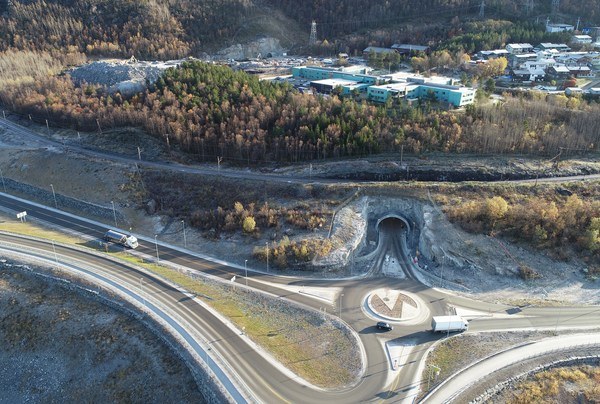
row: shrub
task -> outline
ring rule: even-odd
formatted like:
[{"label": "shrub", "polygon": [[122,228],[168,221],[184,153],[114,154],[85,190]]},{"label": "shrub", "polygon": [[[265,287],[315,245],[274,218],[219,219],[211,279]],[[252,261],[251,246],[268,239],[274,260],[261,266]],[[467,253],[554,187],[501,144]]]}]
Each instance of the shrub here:
[{"label": "shrub", "polygon": [[253,217],[249,216],[243,220],[243,231],[247,233],[251,233],[255,231],[256,225],[256,223]]}]

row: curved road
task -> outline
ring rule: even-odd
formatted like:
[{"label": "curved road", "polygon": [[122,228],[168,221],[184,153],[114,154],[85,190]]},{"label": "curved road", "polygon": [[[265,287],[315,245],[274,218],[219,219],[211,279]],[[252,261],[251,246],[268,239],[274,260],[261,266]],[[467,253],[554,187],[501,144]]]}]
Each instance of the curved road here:
[{"label": "curved road", "polygon": [[[248,279],[249,286],[316,309],[324,304],[306,294],[290,293],[284,286],[301,284],[307,287],[341,288],[342,319],[359,334],[367,355],[366,372],[357,386],[341,391],[323,391],[311,389],[296,380],[292,380],[269,361],[254,351],[245,340],[208,313],[191,299],[184,299],[179,291],[150,276],[138,274],[126,265],[113,263],[109,258],[87,253],[61,246],[57,247],[57,254],[69,256],[80,261],[96,264],[133,287],[139,283],[139,277],[154,291],[153,295],[164,297],[160,303],[171,310],[185,311],[181,316],[186,319],[219,350],[261,402],[322,402],[341,401],[346,402],[390,400],[411,402],[420,387],[421,361],[432,341],[445,337],[428,333],[429,324],[406,325],[398,324],[391,333],[379,334],[373,325],[375,321],[364,311],[364,297],[372,290],[386,287],[414,293],[433,315],[448,313],[452,307],[461,307],[481,313],[471,320],[470,330],[481,331],[496,329],[531,329],[563,327],[587,327],[600,324],[600,308],[515,308],[478,302],[450,295],[428,287],[412,279],[414,269],[406,257],[401,228],[393,221],[381,226],[382,250],[403,260],[402,268],[407,270],[407,279],[377,277],[341,280],[309,280],[302,278],[279,277],[255,272]],[[107,227],[65,213],[0,194],[0,205],[14,213],[26,210],[30,219],[48,222],[58,227],[72,230],[100,239]],[[228,280],[235,274],[238,282],[244,282],[244,269],[201,258],[190,252],[159,244],[160,259]],[[393,371],[386,352],[382,347],[382,339],[407,344],[411,349],[401,359],[399,371]],[[134,252],[152,260],[156,253],[154,241],[140,237],[140,247]],[[51,251],[52,245],[37,240],[35,248]],[[0,239],[2,245],[13,238],[2,235]]]},{"label": "curved road", "polygon": [[[64,144],[52,140],[7,119],[0,119],[0,126],[13,133],[21,136],[25,139],[32,139],[52,147],[64,148],[88,156],[126,164],[178,172],[219,176],[231,178],[274,182],[295,183],[350,184],[364,182],[356,180],[350,181],[338,179],[325,179],[321,178],[315,179],[311,176],[307,177],[292,175],[284,175],[269,173],[264,173],[248,170],[222,169],[199,165],[188,166],[170,162],[157,162],[131,158],[132,157],[88,149],[71,144],[66,148]],[[600,179],[600,174],[592,174],[564,177],[552,177],[524,180],[517,180],[501,181],[508,183],[520,183],[537,182],[535,183],[592,180]]]}]

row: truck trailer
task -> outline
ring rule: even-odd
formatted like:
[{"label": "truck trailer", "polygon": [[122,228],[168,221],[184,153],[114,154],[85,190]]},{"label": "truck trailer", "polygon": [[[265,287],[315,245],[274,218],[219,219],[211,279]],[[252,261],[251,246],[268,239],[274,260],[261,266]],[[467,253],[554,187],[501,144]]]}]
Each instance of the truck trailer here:
[{"label": "truck trailer", "polygon": [[108,230],[104,236],[104,241],[110,242],[117,243],[129,248],[134,249],[138,247],[138,243],[137,238],[131,235],[127,235],[113,230]]},{"label": "truck trailer", "polygon": [[432,332],[455,332],[464,331],[468,329],[468,321],[459,316],[455,315],[451,316],[433,316],[431,324],[432,328]]}]

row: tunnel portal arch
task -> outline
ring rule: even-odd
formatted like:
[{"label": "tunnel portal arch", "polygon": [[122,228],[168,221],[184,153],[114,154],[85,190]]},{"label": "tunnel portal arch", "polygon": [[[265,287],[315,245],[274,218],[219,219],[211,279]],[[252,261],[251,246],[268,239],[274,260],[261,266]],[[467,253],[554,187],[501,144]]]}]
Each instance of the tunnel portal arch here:
[{"label": "tunnel portal arch", "polygon": [[382,222],[389,219],[396,219],[402,221],[405,225],[409,233],[412,229],[411,225],[409,220],[403,216],[399,214],[393,213],[389,213],[379,218],[376,224],[376,229],[379,233],[379,227]]}]

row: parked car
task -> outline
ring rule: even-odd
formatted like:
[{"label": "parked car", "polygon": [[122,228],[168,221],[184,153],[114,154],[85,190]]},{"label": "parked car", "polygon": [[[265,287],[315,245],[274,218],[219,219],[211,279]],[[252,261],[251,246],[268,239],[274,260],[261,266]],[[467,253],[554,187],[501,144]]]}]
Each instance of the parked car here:
[{"label": "parked car", "polygon": [[378,322],[376,325],[377,329],[385,331],[389,331],[393,330],[393,328],[389,323],[383,322]]}]

